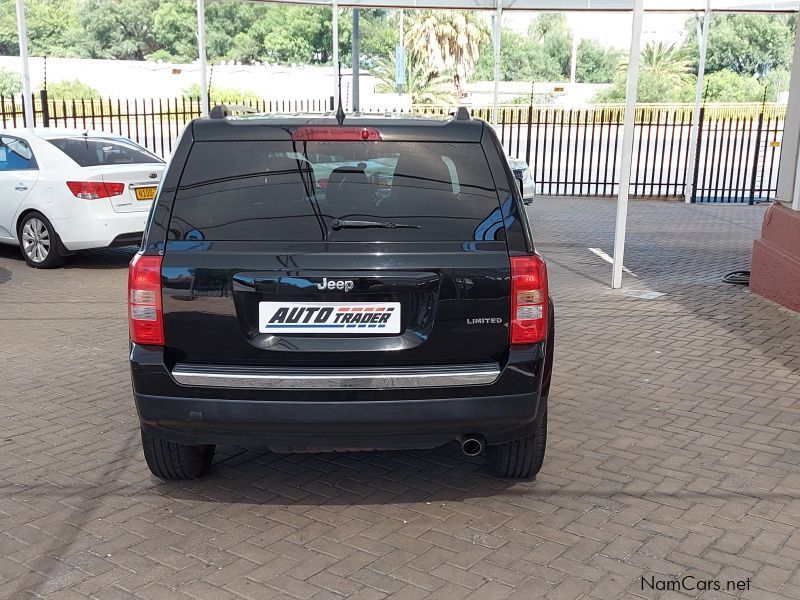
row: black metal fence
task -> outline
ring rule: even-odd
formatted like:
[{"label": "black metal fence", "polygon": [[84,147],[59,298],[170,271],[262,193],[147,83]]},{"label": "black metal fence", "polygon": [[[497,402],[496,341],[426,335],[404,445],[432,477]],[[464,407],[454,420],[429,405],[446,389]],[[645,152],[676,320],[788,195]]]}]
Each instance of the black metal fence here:
[{"label": "black metal fence", "polygon": [[[697,129],[699,145],[692,145],[692,105],[641,105],[636,110],[631,192],[636,197],[685,197],[689,183],[693,184],[692,201],[752,203],[773,198],[777,190],[778,168],[785,112],[783,105],[732,104],[703,106]],[[507,105],[499,108],[497,131],[507,154],[527,160],[544,195],[612,196],[617,193],[624,113],[622,106],[601,106],[573,109],[550,106]],[[34,98],[34,123],[39,126],[101,129],[126,136],[166,158],[185,124],[201,113],[198,99],[54,100],[42,93]],[[321,112],[333,110],[333,97],[313,99],[274,100],[244,100],[235,102],[257,112]],[[23,113],[20,98],[0,98],[0,121],[3,127],[23,126]],[[417,104],[413,109],[424,114],[445,114],[447,108]],[[473,108],[473,115],[490,121],[491,108]],[[690,152],[695,152],[695,168],[690,172]]]},{"label": "black metal fence", "polygon": [[[637,107],[635,123],[631,194],[638,197],[683,197],[692,182],[692,202],[752,203],[774,198],[777,188],[778,169],[784,124],[785,105],[711,105],[701,108],[697,130],[699,145],[692,144],[692,106],[647,106]],[[528,162],[545,195],[608,196],[618,192],[618,168],[621,149],[624,107],[606,107],[567,109],[544,107],[525,107],[516,109],[503,109],[498,118],[499,135],[507,152]],[[690,173],[690,152],[696,152],[694,168]]]},{"label": "black metal fence", "polygon": [[[201,105],[199,99],[185,98],[106,99],[52,99],[42,92],[33,97],[33,125],[40,127],[57,127],[101,130],[125,136],[144,146],[158,155],[166,158],[171,152],[174,144],[186,124],[193,119],[200,117]],[[234,103],[255,112],[268,113],[300,113],[329,111],[333,109],[333,97],[307,99],[238,100]],[[0,95],[0,127],[21,127],[25,124],[23,104],[20,97],[4,98]],[[212,106],[218,101],[212,97],[209,102]]]}]

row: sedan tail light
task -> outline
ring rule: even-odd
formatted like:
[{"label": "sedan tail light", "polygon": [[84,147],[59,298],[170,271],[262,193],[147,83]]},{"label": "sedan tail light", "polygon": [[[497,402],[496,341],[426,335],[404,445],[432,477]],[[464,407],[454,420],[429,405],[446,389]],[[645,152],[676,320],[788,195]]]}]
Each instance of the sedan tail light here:
[{"label": "sedan tail light", "polygon": [[511,344],[529,344],[541,342],[546,339],[548,326],[548,286],[546,264],[539,255],[527,256],[511,257],[512,299],[511,306],[512,310],[510,340]]},{"label": "sedan tail light", "polygon": [[130,337],[134,343],[146,345],[164,345],[163,316],[161,288],[161,270],[162,258],[158,256],[152,256],[136,253],[129,266],[128,300]]},{"label": "sedan tail light", "polygon": [[85,199],[94,199],[107,198],[120,195],[124,193],[125,185],[122,183],[111,183],[100,181],[88,181],[84,182],[76,181],[67,181],[67,186],[76,198]]}]

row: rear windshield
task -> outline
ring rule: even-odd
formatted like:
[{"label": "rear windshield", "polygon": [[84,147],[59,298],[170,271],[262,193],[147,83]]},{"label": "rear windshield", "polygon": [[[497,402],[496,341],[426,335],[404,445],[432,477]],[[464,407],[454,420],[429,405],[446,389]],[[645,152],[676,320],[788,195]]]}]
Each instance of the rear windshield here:
[{"label": "rear windshield", "polygon": [[56,138],[47,140],[82,167],[90,167],[110,165],[156,163],[164,163],[161,159],[134,143],[126,140],[108,138],[88,137],[74,137]]},{"label": "rear windshield", "polygon": [[233,142],[198,142],[193,145],[176,195],[170,227],[170,239],[296,241],[414,241],[495,239],[502,224],[497,195],[482,146],[476,143],[356,142],[313,142],[237,141]]}]

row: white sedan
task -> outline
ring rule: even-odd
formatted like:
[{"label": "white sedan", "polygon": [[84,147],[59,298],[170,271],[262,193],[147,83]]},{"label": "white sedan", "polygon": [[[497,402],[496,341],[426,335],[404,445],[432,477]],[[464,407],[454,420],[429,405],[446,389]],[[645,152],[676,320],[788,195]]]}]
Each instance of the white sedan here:
[{"label": "white sedan", "polygon": [[164,171],[165,162],[129,139],[112,134],[81,130],[37,129],[0,129],[0,243],[19,245],[26,261],[32,267],[49,268],[61,265],[68,256],[78,250],[140,244],[146,221]]},{"label": "white sedan", "polygon": [[538,186],[533,176],[532,171],[524,160],[509,156],[508,161],[515,178],[521,185],[521,190],[523,197],[524,204],[531,204],[536,196],[539,192]]}]

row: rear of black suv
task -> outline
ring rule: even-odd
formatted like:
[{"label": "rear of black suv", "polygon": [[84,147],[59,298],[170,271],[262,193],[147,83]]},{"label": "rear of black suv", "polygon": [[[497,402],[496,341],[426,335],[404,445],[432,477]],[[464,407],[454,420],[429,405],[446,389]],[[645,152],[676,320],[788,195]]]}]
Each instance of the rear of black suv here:
[{"label": "rear of black suv", "polygon": [[216,443],[265,446],[276,452],[430,448],[457,440],[467,455],[485,452],[491,471],[503,477],[533,477],[543,465],[547,426],[547,400],[552,366],[553,320],[544,261],[535,253],[520,195],[493,130],[481,120],[351,118],[341,126],[333,118],[288,118],[197,119],[184,131],[168,168],[146,231],[143,247],[131,263],[129,276],[130,360],[145,457],[153,474],[166,479],[194,478],[208,471]]}]

